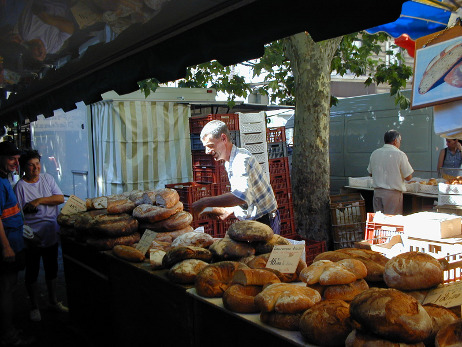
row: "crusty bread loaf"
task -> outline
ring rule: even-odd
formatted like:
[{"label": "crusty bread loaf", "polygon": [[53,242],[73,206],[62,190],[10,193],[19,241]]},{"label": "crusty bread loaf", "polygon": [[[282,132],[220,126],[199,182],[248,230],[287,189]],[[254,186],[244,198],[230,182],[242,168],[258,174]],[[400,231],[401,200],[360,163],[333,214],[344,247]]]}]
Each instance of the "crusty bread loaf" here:
[{"label": "crusty bread loaf", "polygon": [[319,278],[319,283],[322,285],[335,285],[346,284],[351,283],[357,280],[356,275],[337,262],[326,265],[323,272]]},{"label": "crusty bread loaf", "polygon": [[107,237],[109,238],[87,238],[86,243],[90,246],[98,250],[108,250],[113,249],[114,246],[119,245],[132,245],[140,240],[140,233],[135,233],[131,235],[117,237],[113,238]]},{"label": "crusty bread loaf", "polygon": [[143,196],[144,192],[143,190],[134,190],[129,193],[129,199],[134,202],[136,206],[143,204],[150,204],[148,201],[147,203]]},{"label": "crusty bread loaf", "polygon": [[136,207],[133,211],[133,216],[138,219],[142,222],[153,223],[162,220],[166,219],[178,212],[183,210],[183,204],[179,201],[174,207],[170,208],[164,208],[159,206],[155,206],[147,204],[141,204]]},{"label": "crusty bread loaf", "polygon": [[203,260],[195,259],[186,259],[176,264],[171,267],[167,274],[170,280],[176,283],[187,284],[194,283],[197,275],[201,270],[209,264]]},{"label": "crusty bread loaf", "polygon": [[164,250],[158,249],[150,249],[150,257],[149,257],[151,268],[155,270],[160,269],[164,266],[162,264],[163,262],[163,257],[164,257],[166,253]]},{"label": "crusty bread loaf", "polygon": [[425,70],[419,85],[418,90],[419,94],[424,94],[428,92],[441,78],[447,74],[462,57],[462,43],[457,43],[446,48],[440,53],[432,59]]},{"label": "crusty bread loaf", "polygon": [[235,241],[228,237],[225,237],[214,242],[209,248],[212,253],[216,259],[221,260],[235,260],[255,254],[255,250],[253,246],[248,243]]},{"label": "crusty bread loaf", "polygon": [[186,259],[197,259],[205,261],[210,262],[212,258],[212,255],[210,251],[204,248],[198,247],[188,246],[183,247],[175,247],[168,250],[163,258],[163,267],[169,269],[174,265]]},{"label": "crusty bread loaf", "polygon": [[74,215],[69,215],[75,217],[71,218],[65,218],[63,214],[60,220],[62,223],[66,223],[65,225],[72,227],[79,231],[85,232],[89,227],[92,219],[99,215],[106,215],[108,210],[102,209],[98,210],[93,210],[77,213]]},{"label": "crusty bread loaf", "polygon": [[325,268],[328,264],[332,264],[333,262],[329,260],[319,260],[314,262],[301,271],[299,275],[299,279],[303,282],[307,283],[309,285],[317,283],[319,283],[319,279]]},{"label": "crusty bread loaf", "polygon": [[83,231],[88,235],[92,237],[115,237],[133,234],[134,232],[138,231],[138,221],[127,214],[119,214],[115,215],[99,214],[95,215],[88,213],[81,214],[76,220],[75,225],[76,229]]},{"label": "crusty bread loaf", "polygon": [[273,237],[274,233],[272,229],[267,225],[263,223],[257,221],[251,220],[242,220],[234,223],[228,228],[227,235],[232,239],[236,241],[254,242],[259,241],[269,241]]},{"label": "crusty bread loaf", "polygon": [[435,347],[458,347],[462,346],[462,321],[460,319],[452,323],[451,323],[440,329],[436,335],[435,342]]},{"label": "crusty bread loaf", "polygon": [[337,299],[342,300],[348,302],[352,301],[358,294],[370,288],[367,283],[363,278],[348,284],[336,285],[327,286],[324,288],[323,295],[325,299]]},{"label": "crusty bread loaf", "polygon": [[[458,316],[453,312],[449,309],[442,306],[437,305],[433,304],[424,304],[423,307],[432,319],[432,332],[429,337],[425,341],[426,345],[432,346],[435,340],[436,335],[440,329],[458,320]],[[462,339],[460,342],[462,343]]]},{"label": "crusty bread loaf", "polygon": [[133,210],[135,207],[135,203],[129,199],[127,198],[120,199],[114,198],[108,198],[107,201],[107,213],[110,214],[115,214],[126,213],[131,214]]},{"label": "crusty bread loaf", "polygon": [[350,321],[349,304],[341,300],[325,300],[316,304],[304,312],[300,320],[300,332],[309,343],[321,346],[339,346],[343,345],[346,338],[352,330]]},{"label": "crusty bread loaf", "polygon": [[310,288],[288,283],[275,283],[269,285],[259,294],[255,298],[255,303],[261,312],[270,312],[275,311],[281,313],[299,313],[304,311],[311,307],[318,302],[321,301],[321,296],[317,291]]},{"label": "crusty bread loaf", "polygon": [[156,205],[166,208],[171,208],[177,204],[180,200],[178,192],[174,189],[168,188],[163,188],[165,189],[160,189],[156,191],[155,199],[156,203]]},{"label": "crusty bread loaf", "polygon": [[230,285],[235,271],[238,269],[248,268],[245,264],[233,261],[223,261],[208,265],[197,274],[195,284],[195,288],[198,295],[205,297],[222,297],[223,294]]},{"label": "crusty bread loaf", "polygon": [[150,230],[158,232],[167,232],[172,231],[179,230],[189,227],[193,219],[192,215],[186,211],[179,211],[167,218],[153,223],[143,223],[143,227]]},{"label": "crusty bread loaf", "polygon": [[115,245],[112,251],[116,257],[133,262],[141,262],[145,260],[145,255],[134,247],[125,245]]},{"label": "crusty bread loaf", "polygon": [[171,242],[165,242],[154,239],[151,243],[150,248],[149,246],[149,251],[156,249],[162,250],[166,252],[173,247],[171,247]]},{"label": "crusty bread loaf", "polygon": [[256,252],[256,254],[263,254],[272,252],[273,249],[275,245],[289,245],[291,244],[289,240],[282,236],[277,234],[274,234],[272,238],[270,240],[266,241],[256,242],[253,244],[255,248]]},{"label": "crusty bread loaf", "polygon": [[431,334],[432,328],[432,321],[430,317],[423,307],[412,297],[400,291],[393,289],[371,288],[357,295],[350,304],[350,311],[351,317],[361,325],[362,329],[389,340],[410,343],[415,343],[423,341]]},{"label": "crusty bread loaf", "polygon": [[271,283],[277,283],[281,282],[277,276],[277,275],[270,271],[263,269],[240,269],[235,271],[233,278],[232,283],[240,284],[245,286],[254,285],[262,286]]},{"label": "crusty bread loaf", "polygon": [[86,206],[87,210],[102,209],[106,209],[107,207],[107,197],[105,196],[100,196],[102,197],[88,198],[86,200]]},{"label": "crusty bread loaf", "polygon": [[344,267],[355,275],[357,279],[362,279],[366,277],[367,275],[367,269],[363,262],[359,260],[353,258],[351,259],[345,259],[338,262],[336,263]]},{"label": "crusty bread loaf", "polygon": [[192,232],[182,234],[175,238],[175,239],[172,243],[171,247],[184,246],[193,246],[197,247],[208,248],[214,242],[212,237],[208,234],[201,232],[196,232],[192,231]]},{"label": "crusty bread loaf", "polygon": [[345,341],[345,347],[425,347],[425,343],[421,342],[413,344],[409,344],[401,342],[395,342],[388,340],[369,334],[357,330],[353,330],[347,337]]},{"label": "crusty bread loaf", "polygon": [[226,290],[223,294],[222,299],[224,307],[229,310],[234,312],[243,313],[255,313],[260,311],[256,306],[254,300],[255,296],[262,291],[262,286],[251,285],[231,284]]},{"label": "crusty bread loaf", "polygon": [[427,289],[438,285],[443,282],[443,270],[439,262],[429,254],[418,252],[407,252],[398,255],[387,262],[383,276],[384,280],[388,287],[403,290],[414,290]]},{"label": "crusty bread loaf", "polygon": [[[190,226],[186,227],[186,228],[178,230],[167,232],[163,232],[157,233],[155,240],[159,241],[172,243],[175,239],[181,235],[194,231],[194,229]],[[140,230],[142,229],[140,225]]]},{"label": "crusty bread loaf", "polygon": [[260,320],[264,323],[273,327],[280,329],[292,331],[299,331],[299,324],[302,313],[290,313],[268,312],[260,312]]}]

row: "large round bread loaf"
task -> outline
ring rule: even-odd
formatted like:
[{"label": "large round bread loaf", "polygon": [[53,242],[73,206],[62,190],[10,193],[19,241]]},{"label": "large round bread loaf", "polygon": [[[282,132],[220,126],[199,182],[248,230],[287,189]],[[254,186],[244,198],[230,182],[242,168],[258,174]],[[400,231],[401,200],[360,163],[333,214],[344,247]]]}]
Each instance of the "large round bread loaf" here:
[{"label": "large round bread loaf", "polygon": [[[172,243],[176,238],[186,233],[192,232],[195,230],[190,226],[186,227],[186,228],[174,231],[157,233],[155,240]],[[139,229],[142,230],[142,228],[140,225]]]},{"label": "large round bread loaf", "polygon": [[248,243],[235,241],[228,237],[224,237],[226,238],[216,240],[209,248],[214,255],[215,259],[222,260],[235,260],[255,254],[255,250],[253,246]]},{"label": "large round bread loaf", "polygon": [[288,283],[275,283],[269,285],[259,294],[255,298],[255,303],[261,312],[270,312],[275,311],[281,313],[299,313],[303,312],[321,300],[321,296],[317,291],[310,288]]},{"label": "large round bread loaf", "polygon": [[62,216],[60,219],[62,223],[66,223],[65,225],[76,228],[76,230],[85,232],[90,226],[91,220],[95,218],[96,216],[101,215],[106,215],[108,210],[102,209],[99,210],[92,210],[78,213],[74,214],[72,218],[67,218],[66,215],[59,215]]},{"label": "large round bread loaf", "polygon": [[158,232],[165,232],[179,230],[186,228],[190,225],[193,219],[192,215],[186,211],[179,211],[166,219],[160,220],[156,222],[152,223],[143,223],[143,227],[150,230]]},{"label": "large round bread loaf", "polygon": [[233,261],[223,261],[215,263],[209,265],[200,271],[196,277],[195,288],[198,295],[205,297],[222,297],[223,294],[231,284],[234,273],[237,269],[249,268],[245,264]]},{"label": "large round bread loaf", "polygon": [[262,286],[251,285],[231,284],[226,290],[223,294],[222,299],[224,307],[229,310],[234,312],[243,313],[256,313],[260,311],[256,306],[254,300],[255,296],[262,291]]},{"label": "large round bread loaf", "polygon": [[367,283],[364,279],[360,279],[356,281],[348,284],[327,286],[324,288],[323,295],[325,299],[337,299],[342,300],[347,302],[351,302],[358,294],[370,288]]},{"label": "large round bread loaf", "polygon": [[92,215],[88,213],[81,215],[75,222],[76,227],[80,230],[84,230],[86,234],[92,237],[115,237],[133,234],[134,232],[138,231],[138,221],[127,214],[108,215],[104,214]]},{"label": "large round bread loaf", "polygon": [[449,324],[439,330],[436,336],[435,341],[435,347],[458,347],[462,346],[462,320],[459,319],[455,322]]},{"label": "large round bread loaf", "polygon": [[138,219],[142,222],[152,223],[160,221],[168,218],[178,212],[183,210],[183,204],[179,201],[174,207],[170,208],[164,208],[159,206],[155,206],[148,204],[141,204],[136,207],[133,211],[133,216]]},{"label": "large round bread loaf", "polygon": [[339,300],[325,300],[316,304],[304,312],[300,320],[300,331],[306,340],[310,343],[321,346],[339,346],[343,345],[346,338],[352,330],[350,319],[349,306],[345,301]]},{"label": "large round bread loaf", "polygon": [[172,243],[171,247],[184,246],[193,246],[197,247],[208,248],[214,241],[212,237],[208,234],[201,232],[197,232],[191,231],[193,232],[186,233],[178,236]]},{"label": "large round bread loaf", "polygon": [[434,258],[426,253],[416,252],[405,252],[389,260],[385,266],[384,275],[383,274],[384,280],[388,287],[403,290],[418,290],[431,288],[443,282],[443,270],[440,263]]},{"label": "large round bread loaf", "polygon": [[432,333],[432,321],[430,317],[423,307],[413,297],[395,289],[371,288],[357,295],[350,304],[350,311],[351,317],[361,325],[362,329],[388,340],[410,343],[415,343],[423,341]]},{"label": "large round bread loaf", "polygon": [[163,267],[169,269],[174,265],[186,259],[197,259],[202,260],[209,263],[212,259],[212,255],[210,251],[204,248],[198,247],[188,246],[183,247],[175,247],[168,250],[163,258]]},{"label": "large round bread loaf", "polygon": [[168,188],[163,188],[165,189],[160,189],[156,191],[155,199],[156,205],[166,208],[171,208],[175,206],[180,200],[178,192],[174,189]]},{"label": "large round bread loaf", "polygon": [[232,239],[236,241],[254,242],[259,241],[269,241],[273,237],[274,233],[272,229],[267,225],[263,223],[257,221],[251,220],[242,220],[234,223],[228,228],[227,235]]},{"label": "large round bread loaf", "polygon": [[107,213],[110,214],[115,214],[126,213],[131,214],[133,210],[136,206],[135,203],[128,198],[108,198],[107,201]]},{"label": "large round bread loaf", "polygon": [[265,269],[240,269],[235,271],[232,282],[238,284],[246,286],[253,285],[263,286],[267,284],[274,283],[279,283],[281,282],[277,275],[272,272]]},{"label": "large round bread loaf", "polygon": [[143,190],[134,190],[129,193],[129,199],[133,202],[134,202],[136,206],[143,204],[152,204],[145,200],[143,196],[144,192]]},{"label": "large round bread loaf", "polygon": [[425,347],[425,343],[421,342],[413,344],[409,344],[401,342],[395,342],[388,340],[369,334],[357,330],[353,330],[348,336],[345,341],[345,347]]},{"label": "large round bread loaf", "polygon": [[299,331],[299,324],[302,313],[290,313],[268,312],[260,312],[260,320],[264,323],[273,327],[280,329],[292,331]]},{"label": "large round bread loaf", "polygon": [[435,340],[436,335],[440,329],[458,320],[458,316],[453,312],[449,309],[438,305],[432,304],[425,304],[423,306],[426,311],[432,319],[432,332],[425,342],[427,343],[425,344],[431,346]]},{"label": "large round bread loaf", "polygon": [[272,252],[273,249],[275,245],[289,245],[291,244],[289,240],[282,236],[275,233],[271,239],[267,241],[255,242],[254,245],[256,252],[256,254],[264,254]]},{"label": "large round bread loaf", "polygon": [[176,264],[171,267],[167,274],[170,280],[176,283],[187,284],[194,283],[197,275],[203,268],[209,265],[208,263],[202,260],[196,259],[186,259]]},{"label": "large round bread loaf", "polygon": [[128,246],[132,245],[140,240],[140,233],[135,233],[131,235],[112,238],[89,238],[85,241],[88,245],[98,250],[111,250],[116,245],[128,245]]}]

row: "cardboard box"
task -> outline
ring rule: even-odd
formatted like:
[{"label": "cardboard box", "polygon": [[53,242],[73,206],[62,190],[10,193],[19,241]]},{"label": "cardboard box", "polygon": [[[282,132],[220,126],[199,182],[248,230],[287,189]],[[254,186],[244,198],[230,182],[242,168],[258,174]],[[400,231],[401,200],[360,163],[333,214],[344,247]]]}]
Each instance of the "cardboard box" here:
[{"label": "cardboard box", "polygon": [[446,238],[462,237],[461,226],[461,217],[449,214],[433,212],[420,212],[418,213],[412,214],[405,217],[404,228],[404,234],[409,237],[415,237],[423,239],[436,240]]}]

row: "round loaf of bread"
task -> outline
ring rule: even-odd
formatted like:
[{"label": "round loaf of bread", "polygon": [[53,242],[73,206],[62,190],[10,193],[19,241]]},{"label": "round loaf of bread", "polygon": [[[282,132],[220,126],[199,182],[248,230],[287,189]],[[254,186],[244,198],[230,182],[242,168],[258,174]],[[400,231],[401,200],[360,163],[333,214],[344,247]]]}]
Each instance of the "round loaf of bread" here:
[{"label": "round loaf of bread", "polygon": [[[172,243],[176,238],[186,233],[192,232],[195,230],[190,226],[187,227],[179,230],[167,232],[161,232],[157,233],[155,240]],[[140,225],[139,229],[142,230],[142,228]]]},{"label": "round loaf of bread", "polygon": [[257,241],[269,241],[273,237],[274,233],[272,229],[267,225],[263,223],[257,221],[251,220],[242,220],[234,223],[228,228],[227,235],[232,239],[236,241],[256,242]]},{"label": "round loaf of bread", "polygon": [[345,347],[425,347],[425,343],[421,342],[413,344],[409,344],[401,342],[395,342],[391,341],[372,335],[356,330],[353,330],[348,336],[345,341]]},{"label": "round loaf of bread", "polygon": [[195,288],[198,295],[205,297],[222,297],[223,294],[231,284],[234,273],[237,269],[249,268],[245,264],[232,261],[224,261],[215,263],[209,265],[200,271],[197,275],[195,283]]},{"label": "round loaf of bread", "polygon": [[180,201],[174,207],[170,208],[164,208],[159,206],[155,206],[147,204],[142,204],[137,206],[133,211],[133,216],[142,222],[153,223],[162,220],[166,219],[178,212],[183,210],[183,205]]},{"label": "round loaf of bread", "polygon": [[462,346],[462,320],[459,319],[455,322],[451,323],[440,329],[436,335],[435,342],[435,347],[458,347]]},{"label": "round loaf of bread", "polygon": [[192,215],[186,211],[180,211],[165,219],[152,223],[143,223],[143,227],[144,227],[153,231],[160,232],[165,232],[179,230],[186,228],[190,225],[193,219]]},{"label": "round loaf of bread", "polygon": [[437,305],[433,304],[425,304],[423,306],[426,311],[432,319],[432,332],[425,342],[426,342],[426,345],[431,345],[435,341],[435,337],[439,330],[448,325],[458,320],[458,316],[453,312],[449,309],[442,306]]},{"label": "round loaf of bread", "polygon": [[76,230],[84,232],[89,228],[92,219],[99,215],[107,215],[107,211],[104,209],[99,210],[93,210],[77,213],[74,215],[69,215],[75,217],[71,218],[65,218],[66,215],[62,215],[61,221],[69,224],[66,226],[74,227]]},{"label": "round loaf of bread", "polygon": [[143,196],[144,192],[143,190],[134,190],[129,193],[129,199],[133,202],[134,202],[136,206],[143,204],[150,204],[146,202]]},{"label": "round loaf of bread", "polygon": [[232,283],[240,284],[245,286],[254,285],[263,286],[267,284],[273,283],[277,283],[281,282],[277,276],[277,275],[272,272],[265,269],[240,269],[235,271],[233,278]]},{"label": "round loaf of bread", "polygon": [[145,254],[144,254],[137,249],[131,246],[123,245],[115,245],[113,248],[113,254],[119,258],[132,262],[143,262],[145,259]]},{"label": "round loaf of bread", "polygon": [[326,286],[323,291],[323,295],[325,299],[335,299],[342,300],[346,302],[350,302],[360,293],[370,288],[367,283],[364,279],[360,279],[356,281],[348,284]]},{"label": "round loaf of bread", "polygon": [[184,260],[189,259],[197,259],[202,260],[209,263],[212,259],[212,254],[209,250],[199,247],[187,246],[185,247],[175,247],[168,250],[165,255],[163,259],[163,267],[169,269],[174,265]]},{"label": "round loaf of bread", "polygon": [[171,247],[186,246],[193,246],[197,247],[208,248],[214,242],[212,237],[208,234],[201,232],[197,232],[191,231],[193,232],[186,233],[178,236],[172,243]]},{"label": "round loaf of bread", "polygon": [[168,188],[163,188],[165,189],[160,189],[156,191],[155,202],[156,200],[156,205],[166,208],[171,208],[177,204],[180,200],[178,192],[174,189]]},{"label": "round loaf of bread", "polygon": [[128,246],[132,245],[140,240],[140,233],[135,233],[131,235],[112,238],[89,238],[86,240],[86,244],[96,249],[101,251],[106,250],[111,250],[116,245],[128,245]]},{"label": "round loaf of bread", "polygon": [[321,346],[339,346],[343,345],[346,338],[352,330],[350,321],[349,304],[341,300],[325,300],[316,304],[304,312],[300,320],[300,332],[309,343]]},{"label": "round loaf of bread", "polygon": [[84,230],[86,234],[92,237],[114,237],[130,235],[137,231],[138,231],[138,221],[127,214],[122,214],[112,215],[102,214],[94,215],[87,213],[82,215],[75,221],[76,227],[80,230]]},{"label": "round loaf of bread", "polygon": [[108,198],[107,201],[107,213],[110,214],[115,214],[126,213],[131,214],[133,210],[136,206],[135,203],[128,198]]},{"label": "round loaf of bread", "polygon": [[434,258],[426,253],[416,252],[408,252],[397,255],[386,263],[383,278],[388,287],[403,290],[418,290],[431,288],[443,282],[443,270],[440,263]]},{"label": "round loaf of bread", "polygon": [[273,249],[275,245],[289,245],[291,244],[289,240],[282,236],[277,234],[274,234],[272,238],[268,241],[256,242],[253,244],[255,248],[256,252],[256,254],[263,254],[272,252]]},{"label": "round loaf of bread", "polygon": [[243,313],[255,313],[259,312],[259,310],[254,303],[254,299],[256,295],[262,291],[262,286],[251,285],[231,284],[226,290],[223,294],[222,299],[224,307],[229,310],[234,312]]},{"label": "round loaf of bread", "polygon": [[203,268],[210,264],[206,262],[198,259],[186,259],[176,264],[171,267],[167,274],[170,280],[176,283],[187,284],[194,283],[197,275]]},{"label": "round loaf of bread", "polygon": [[299,331],[299,324],[302,313],[290,313],[268,312],[260,312],[260,320],[264,323],[273,327],[280,329],[292,331]]},{"label": "round loaf of bread", "polygon": [[303,312],[321,300],[321,296],[317,291],[310,288],[288,283],[276,283],[266,286],[262,292],[255,297],[255,303],[261,312],[270,312],[275,311],[281,313],[299,313]]},{"label": "round loaf of bread", "polygon": [[228,237],[225,237],[214,242],[209,248],[214,255],[215,259],[222,260],[235,260],[255,254],[255,250],[253,246],[248,243],[235,241]]},{"label": "round loaf of bread", "polygon": [[432,333],[432,321],[430,317],[423,307],[413,297],[395,289],[370,288],[357,295],[350,304],[350,311],[351,317],[361,325],[362,329],[388,340],[409,343],[415,343],[423,341]]}]

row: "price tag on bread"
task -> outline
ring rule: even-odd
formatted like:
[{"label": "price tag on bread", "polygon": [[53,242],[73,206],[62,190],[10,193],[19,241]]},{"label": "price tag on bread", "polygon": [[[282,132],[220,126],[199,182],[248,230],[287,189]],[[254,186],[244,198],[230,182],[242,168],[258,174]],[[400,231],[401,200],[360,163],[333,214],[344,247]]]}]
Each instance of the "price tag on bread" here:
[{"label": "price tag on bread", "polygon": [[61,210],[61,213],[65,215],[75,214],[76,213],[86,211],[86,202],[83,200],[74,195],[71,195]]},{"label": "price tag on bread", "polygon": [[136,249],[143,253],[143,254],[147,254],[146,253],[150,247],[153,241],[156,237],[157,236],[157,232],[155,232],[149,229],[146,229],[136,247]]},{"label": "price tag on bread", "polygon": [[458,281],[453,283],[447,284],[444,285],[429,291],[424,299],[423,304],[431,303],[442,306],[448,308],[457,306],[462,305],[462,282]]},{"label": "price tag on bread", "polygon": [[296,245],[275,245],[271,253],[267,263],[266,267],[272,269],[277,270],[283,273],[295,273],[301,256],[305,248],[305,244],[300,244]]}]

